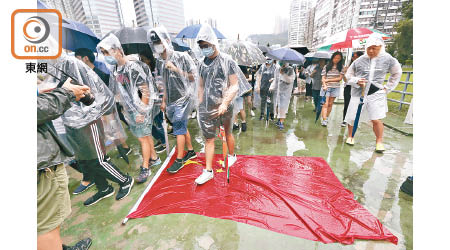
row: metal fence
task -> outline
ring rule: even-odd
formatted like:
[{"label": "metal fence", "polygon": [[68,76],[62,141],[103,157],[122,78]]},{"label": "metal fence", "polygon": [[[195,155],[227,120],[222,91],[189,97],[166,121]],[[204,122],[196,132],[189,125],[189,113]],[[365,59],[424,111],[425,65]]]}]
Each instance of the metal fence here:
[{"label": "metal fence", "polygon": [[[413,71],[405,71],[407,72],[402,72],[402,77],[404,73],[405,75],[406,73],[406,80],[404,81],[400,81],[399,84],[404,84],[404,87],[402,91],[396,90],[391,91],[393,92],[402,94],[400,100],[393,99],[391,98],[387,98],[388,101],[399,103],[399,108],[397,109],[401,110],[403,105],[410,105],[410,103],[404,101],[406,95],[410,95],[413,96],[413,93],[411,92],[407,92],[408,85],[412,85],[413,83],[414,82],[410,82],[410,78],[413,73]],[[384,81],[387,82],[387,80]]]}]

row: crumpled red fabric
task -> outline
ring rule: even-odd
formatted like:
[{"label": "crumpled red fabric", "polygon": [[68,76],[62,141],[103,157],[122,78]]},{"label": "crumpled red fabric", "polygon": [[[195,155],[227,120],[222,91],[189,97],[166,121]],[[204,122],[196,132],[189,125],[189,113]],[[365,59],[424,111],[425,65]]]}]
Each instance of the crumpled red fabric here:
[{"label": "crumpled red fabric", "polygon": [[[345,188],[337,178],[325,160],[317,157],[270,156],[256,155],[239,155],[236,162],[230,169],[230,183],[226,183],[226,170],[220,167],[219,161],[223,159],[222,155],[215,155],[214,162],[214,178],[203,185],[196,185],[194,181],[201,173],[205,165],[205,159],[203,154],[198,154],[197,158],[193,159],[176,174],[170,174],[164,170],[160,176],[145,196],[135,212],[131,213],[127,218],[140,218],[153,215],[177,213],[191,213],[215,218],[232,220],[280,233],[325,243],[339,242],[343,244],[352,244],[355,239],[376,240],[385,240],[397,244],[398,238],[382,225],[378,219],[371,214],[353,198],[353,193]],[[175,153],[166,168],[175,160]]]}]

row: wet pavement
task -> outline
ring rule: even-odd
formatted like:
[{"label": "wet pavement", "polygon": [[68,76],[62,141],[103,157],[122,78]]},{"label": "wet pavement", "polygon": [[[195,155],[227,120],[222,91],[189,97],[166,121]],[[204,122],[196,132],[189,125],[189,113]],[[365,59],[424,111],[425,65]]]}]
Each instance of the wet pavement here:
[{"label": "wet pavement", "polygon": [[[79,195],[71,195],[72,203],[72,214],[63,224],[61,230],[64,242],[71,244],[84,237],[92,237],[93,243],[90,249],[219,249],[266,250],[281,249],[285,250],[304,249],[351,249],[358,250],[413,249],[413,202],[411,197],[399,191],[400,186],[407,176],[412,175],[413,155],[413,139],[389,128],[385,128],[384,142],[386,149],[384,154],[374,153],[375,138],[370,125],[362,124],[355,137],[355,146],[345,145],[346,129],[341,127],[343,105],[336,104],[331,114],[328,128],[314,123],[315,117],[312,104],[305,102],[303,97],[293,97],[284,130],[280,132],[273,122],[266,126],[266,121],[259,121],[259,111],[253,119],[248,115],[248,128],[246,132],[235,131],[236,147],[236,154],[256,155],[307,156],[322,157],[328,162],[335,174],[345,187],[353,192],[356,200],[381,221],[399,240],[398,246],[387,242],[358,240],[352,245],[343,245],[338,243],[328,244],[302,239],[277,233],[241,223],[189,214],[176,214],[152,216],[146,218],[129,220],[125,227],[120,224],[150,181],[145,184],[135,185],[130,195],[121,201],[108,198],[90,207],[84,207],[82,202],[97,191],[93,188]],[[130,158],[130,167],[121,159],[116,158],[117,152],[113,151],[109,154],[122,170],[136,176],[142,159],[139,155],[139,143],[130,134],[127,142],[133,149]],[[193,118],[188,124],[193,140],[194,149],[198,152],[204,150],[204,142],[196,122]],[[69,188],[71,192],[78,186],[81,175],[69,167],[67,167],[70,178]],[[216,153],[220,153],[222,146],[220,141],[216,139]],[[174,146],[175,138],[169,136],[170,145]],[[152,169],[152,177],[156,174],[158,167]],[[166,152],[159,155],[164,160]]]}]

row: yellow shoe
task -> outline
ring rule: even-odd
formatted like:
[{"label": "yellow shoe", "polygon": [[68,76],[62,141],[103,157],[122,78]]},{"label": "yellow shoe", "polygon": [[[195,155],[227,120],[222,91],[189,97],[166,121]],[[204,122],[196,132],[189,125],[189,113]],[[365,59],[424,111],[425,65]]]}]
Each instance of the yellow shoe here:
[{"label": "yellow shoe", "polygon": [[378,153],[383,153],[385,150],[385,148],[383,144],[381,143],[377,143],[376,146],[376,150],[374,150]]},{"label": "yellow shoe", "polygon": [[346,141],[346,144],[353,146],[354,144],[354,138],[348,137]]}]

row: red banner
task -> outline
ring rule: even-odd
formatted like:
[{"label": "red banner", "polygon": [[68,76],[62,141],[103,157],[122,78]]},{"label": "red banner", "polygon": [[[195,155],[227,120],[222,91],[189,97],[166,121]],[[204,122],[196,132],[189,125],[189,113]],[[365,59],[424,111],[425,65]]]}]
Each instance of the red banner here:
[{"label": "red banner", "polygon": [[[191,213],[215,218],[232,220],[280,233],[325,243],[339,242],[345,244],[352,244],[355,239],[378,240],[386,240],[396,244],[398,239],[361,205],[353,199],[353,194],[343,186],[334,174],[328,164],[322,158],[310,157],[256,156],[238,156],[238,160],[230,169],[230,184],[226,180],[226,172],[219,166],[219,161],[223,159],[223,155],[216,155],[214,159],[214,178],[203,185],[197,185],[193,182],[201,173],[205,165],[204,155],[200,154],[197,158],[187,162],[186,166],[176,174],[170,174],[164,171],[145,196],[135,212],[131,213],[127,218],[139,218],[153,215],[177,213]],[[168,166],[175,160],[175,153]]]}]

